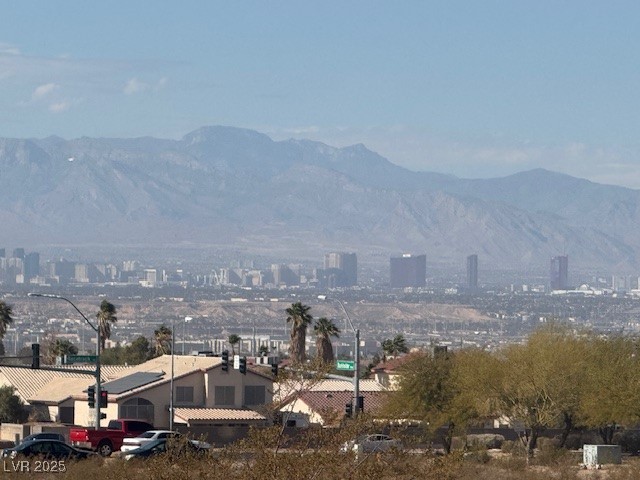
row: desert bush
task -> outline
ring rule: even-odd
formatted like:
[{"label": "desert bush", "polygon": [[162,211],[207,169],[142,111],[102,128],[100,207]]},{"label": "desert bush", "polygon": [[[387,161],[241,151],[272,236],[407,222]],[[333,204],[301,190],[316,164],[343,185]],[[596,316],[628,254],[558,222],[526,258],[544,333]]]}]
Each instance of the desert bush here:
[{"label": "desert bush", "polygon": [[[509,455],[502,458],[497,458],[491,463],[497,468],[508,471],[517,472],[522,472],[526,470],[527,466],[527,462],[523,452],[523,456],[519,456]],[[504,449],[504,443],[503,446]]]},{"label": "desert bush", "polygon": [[488,463],[491,459],[490,455],[485,448],[479,448],[474,450],[466,452],[464,455],[464,459],[467,461],[470,461],[482,464]]},{"label": "desert bush", "polygon": [[560,440],[556,438],[544,437],[540,437],[537,441],[537,448],[540,449],[544,449],[559,448],[560,444]]},{"label": "desert bush", "polygon": [[458,436],[457,437],[453,437],[452,441],[451,448],[452,451],[463,450],[467,448],[467,442],[466,437],[462,437]]},{"label": "desert bush", "polygon": [[613,437],[613,443],[621,446],[622,452],[626,453],[630,453],[636,455],[640,452],[640,430],[623,430],[625,431],[616,432]]},{"label": "desert bush", "polygon": [[488,449],[500,449],[505,439],[503,435],[495,434],[471,434],[466,436],[467,448],[482,447]]},{"label": "desert bush", "polygon": [[559,447],[559,442],[550,438],[543,438],[538,440],[538,448],[535,453],[534,462],[536,465],[551,466],[557,467],[563,465],[576,465],[579,463],[575,453]]},{"label": "desert bush", "polygon": [[524,456],[526,453],[526,449],[523,443],[519,440],[512,441],[510,440],[505,440],[502,444],[501,450],[505,453],[508,453],[515,456]]},{"label": "desert bush", "polygon": [[581,431],[569,434],[565,443],[565,448],[575,450],[583,448],[583,444],[600,444],[602,440],[598,434],[594,432],[588,431]]}]

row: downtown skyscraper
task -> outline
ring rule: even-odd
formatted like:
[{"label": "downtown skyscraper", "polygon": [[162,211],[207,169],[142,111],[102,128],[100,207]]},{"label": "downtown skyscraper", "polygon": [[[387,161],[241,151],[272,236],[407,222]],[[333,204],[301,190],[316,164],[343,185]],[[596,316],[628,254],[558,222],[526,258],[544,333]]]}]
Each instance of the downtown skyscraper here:
[{"label": "downtown skyscraper", "polygon": [[567,254],[562,256],[555,256],[551,258],[550,267],[550,286],[551,290],[565,290],[569,287],[568,274],[568,258]]}]

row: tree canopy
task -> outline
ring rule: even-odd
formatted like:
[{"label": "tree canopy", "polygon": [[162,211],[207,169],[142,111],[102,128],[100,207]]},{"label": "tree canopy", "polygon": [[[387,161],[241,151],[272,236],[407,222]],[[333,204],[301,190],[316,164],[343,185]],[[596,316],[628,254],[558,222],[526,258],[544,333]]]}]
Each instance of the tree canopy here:
[{"label": "tree canopy", "polygon": [[106,340],[111,338],[111,325],[117,321],[116,311],[116,307],[105,299],[101,302],[99,311],[96,315],[100,337],[101,346],[103,350],[105,347]]},{"label": "tree canopy", "polygon": [[381,345],[383,352],[385,356],[396,356],[402,353],[407,353],[409,350],[405,338],[402,334],[398,334],[392,339],[387,339],[383,341]]},{"label": "tree canopy", "polygon": [[235,355],[235,346],[239,344],[240,344],[241,340],[240,336],[236,334],[232,334],[228,336],[228,342],[230,345],[232,349],[232,355]]},{"label": "tree canopy", "polygon": [[325,364],[332,364],[334,361],[334,355],[333,346],[331,341],[331,337],[338,338],[340,331],[333,321],[325,317],[321,317],[316,322],[313,328],[316,336],[316,345],[318,358]]},{"label": "tree canopy", "polygon": [[4,347],[3,340],[9,326],[13,323],[12,313],[12,307],[5,303],[4,301],[0,300],[0,346],[1,354],[4,355]]},{"label": "tree canopy", "polygon": [[164,325],[162,325],[154,331],[155,355],[158,356],[171,353],[173,347],[172,344],[172,330]]},{"label": "tree canopy", "polygon": [[27,419],[28,413],[23,402],[15,393],[15,388],[11,386],[2,386],[0,389],[0,423],[24,423]]},{"label": "tree canopy", "polygon": [[636,424],[640,419],[640,359],[635,341],[630,338],[601,336],[584,332],[574,331],[555,325],[548,325],[532,333],[523,344],[512,344],[491,352],[473,348],[464,349],[441,356],[427,352],[412,353],[400,372],[399,389],[391,397],[388,407],[395,416],[419,419],[432,427],[446,426],[448,432],[463,427],[476,419],[501,418],[509,422],[520,432],[528,453],[532,455],[538,436],[547,429],[562,428],[562,445],[570,432],[579,427],[598,429],[604,443],[611,443],[616,426]]},{"label": "tree canopy", "polygon": [[400,368],[400,378],[397,390],[391,394],[389,401],[385,407],[386,413],[394,418],[403,418],[419,420],[431,436],[442,426],[446,427],[441,438],[447,454],[451,449],[451,445],[456,427],[465,427],[471,419],[473,410],[465,404],[454,371],[455,367],[456,355],[446,352],[434,354],[430,352],[423,351],[410,354],[406,362]]},{"label": "tree canopy", "polygon": [[291,324],[291,328],[289,352],[292,360],[296,363],[303,363],[306,358],[305,348],[307,327],[311,324],[313,318],[309,311],[312,308],[299,302],[295,302],[286,310],[287,317],[286,321]]},{"label": "tree canopy", "polygon": [[114,348],[107,349],[102,352],[101,359],[102,363],[106,365],[136,365],[144,362],[150,359],[154,355],[149,340],[143,336],[139,336],[129,345],[123,347],[117,344]]}]

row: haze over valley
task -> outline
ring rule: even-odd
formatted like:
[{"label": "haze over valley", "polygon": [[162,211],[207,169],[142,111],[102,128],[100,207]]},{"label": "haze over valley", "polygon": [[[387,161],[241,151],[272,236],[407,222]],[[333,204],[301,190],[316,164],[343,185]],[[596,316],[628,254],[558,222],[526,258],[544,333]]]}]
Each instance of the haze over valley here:
[{"label": "haze over valley", "polygon": [[468,179],[437,173],[409,171],[359,144],[342,148],[306,140],[275,141],[258,131],[221,126],[199,128],[178,140],[145,138],[0,139],[0,211],[4,245],[22,245],[35,249],[81,247],[101,258],[100,249],[118,247],[221,249],[240,250],[243,254],[304,259],[317,258],[327,251],[356,251],[362,264],[387,264],[389,256],[405,252],[426,253],[428,263],[443,269],[460,267],[468,254],[477,253],[486,269],[547,270],[550,256],[568,254],[573,269],[613,271],[630,274],[637,271],[640,248],[640,191],[604,185],[538,168],[502,178]]}]

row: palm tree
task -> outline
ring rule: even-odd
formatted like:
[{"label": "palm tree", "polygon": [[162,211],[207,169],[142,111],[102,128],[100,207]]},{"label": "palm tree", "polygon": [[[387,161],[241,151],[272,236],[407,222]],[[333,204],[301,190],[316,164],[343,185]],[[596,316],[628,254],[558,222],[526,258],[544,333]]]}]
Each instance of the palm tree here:
[{"label": "palm tree", "polygon": [[165,325],[161,325],[159,328],[154,331],[155,351],[156,356],[170,353],[172,349],[172,330]]},{"label": "palm tree", "polygon": [[409,350],[406,344],[406,340],[402,334],[398,334],[392,339],[387,339],[383,341],[381,345],[384,353],[385,360],[387,356],[396,356],[401,353],[407,353]]},{"label": "palm tree", "polygon": [[12,313],[12,307],[8,305],[3,301],[0,300],[0,343],[2,346],[2,353],[4,356],[4,345],[2,341],[7,331],[9,325],[13,322]]},{"label": "palm tree", "polygon": [[238,345],[241,341],[241,337],[236,334],[230,334],[228,338],[228,342],[230,345],[232,349],[232,355],[235,355],[235,345]]},{"label": "palm tree", "polygon": [[78,348],[66,339],[54,338],[51,336],[46,340],[44,351],[44,358],[47,364],[54,364],[56,360],[56,357],[63,357],[66,355],[74,355],[78,354]]},{"label": "palm tree", "polygon": [[306,332],[308,325],[312,322],[313,318],[309,311],[311,307],[304,305],[300,302],[292,304],[286,311],[287,315],[287,323],[291,322],[291,339],[289,349],[290,355],[294,363],[303,363],[305,359],[305,352]]},{"label": "palm tree", "polygon": [[261,356],[267,356],[269,353],[269,347],[265,345],[260,345],[260,347],[258,349],[258,355]]},{"label": "palm tree", "polygon": [[324,364],[329,364],[334,362],[334,354],[330,336],[338,339],[340,331],[336,326],[333,321],[323,317],[319,318],[314,325],[314,332],[316,335],[316,340],[317,354]]},{"label": "palm tree", "polygon": [[105,347],[106,340],[111,337],[111,325],[117,321],[116,311],[116,307],[105,299],[101,303],[99,312],[96,315],[98,322],[101,346],[103,350]]}]

